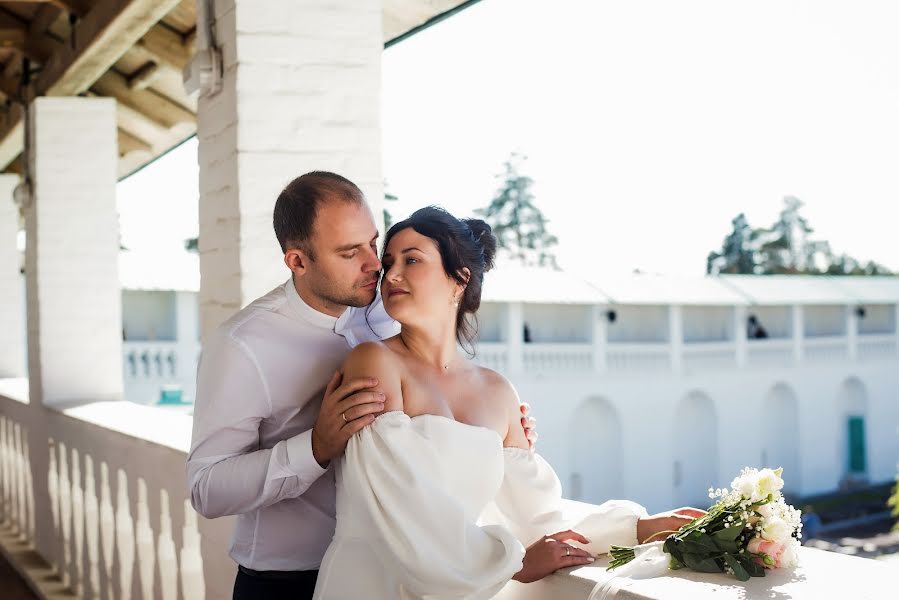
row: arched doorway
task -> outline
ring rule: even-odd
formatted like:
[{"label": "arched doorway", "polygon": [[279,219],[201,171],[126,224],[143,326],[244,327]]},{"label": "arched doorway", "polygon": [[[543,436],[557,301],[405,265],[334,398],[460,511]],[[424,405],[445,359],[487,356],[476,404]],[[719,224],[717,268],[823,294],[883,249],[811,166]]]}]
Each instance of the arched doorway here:
[{"label": "arched doorway", "polygon": [[865,479],[868,471],[867,466],[868,451],[867,446],[867,390],[863,383],[856,377],[851,377],[842,383],[839,394],[837,415],[840,420],[839,426],[841,445],[842,470],[844,479]]},{"label": "arched doorway", "polygon": [[618,412],[610,402],[604,398],[593,397],[585,400],[580,404],[572,416],[571,425],[571,462],[572,468],[569,492],[572,499],[593,503],[600,503],[610,499],[620,497],[622,493],[621,476],[621,426]]},{"label": "arched doorway", "polygon": [[674,485],[674,498],[677,505],[690,505],[702,508],[708,505],[708,488],[715,486],[718,480],[718,427],[716,411],[713,401],[702,392],[695,391],[690,393],[679,402],[676,408],[673,427]]},{"label": "arched doorway", "polygon": [[764,442],[762,453],[762,467],[778,468],[783,467],[785,492],[796,492],[800,489],[799,438],[798,400],[792,389],[787,384],[779,383],[772,388],[766,397],[763,414],[765,415]]}]

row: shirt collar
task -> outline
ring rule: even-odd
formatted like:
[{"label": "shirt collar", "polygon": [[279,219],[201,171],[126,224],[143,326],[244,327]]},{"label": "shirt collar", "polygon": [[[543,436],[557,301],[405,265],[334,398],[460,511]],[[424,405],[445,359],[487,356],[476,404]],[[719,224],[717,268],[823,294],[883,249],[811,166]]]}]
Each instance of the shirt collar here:
[{"label": "shirt collar", "polygon": [[349,317],[350,311],[348,307],[339,318],[321,312],[308,305],[299,295],[291,278],[290,277],[284,285],[288,301],[288,304],[295,314],[304,320],[315,326],[336,331],[340,327],[345,324]]}]

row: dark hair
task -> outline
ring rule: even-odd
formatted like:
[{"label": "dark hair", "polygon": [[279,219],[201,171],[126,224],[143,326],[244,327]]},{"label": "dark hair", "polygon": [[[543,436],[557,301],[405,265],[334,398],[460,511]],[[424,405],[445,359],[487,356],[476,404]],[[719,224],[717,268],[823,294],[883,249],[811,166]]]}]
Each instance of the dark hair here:
[{"label": "dark hair", "polygon": [[278,196],[273,213],[273,227],[283,253],[292,247],[299,247],[314,261],[312,250],[308,243],[311,236],[318,208],[325,200],[339,200],[345,202],[364,202],[364,196],[360,189],[351,181],[337,174],[325,171],[313,171],[300,176],[289,183]]},{"label": "dark hair", "polygon": [[[472,344],[477,334],[477,320],[475,314],[480,307],[482,287],[484,274],[492,268],[497,245],[497,241],[489,225],[481,219],[458,219],[440,207],[428,206],[414,212],[411,216],[393,225],[386,234],[384,245],[385,249],[393,236],[400,231],[409,228],[435,241],[439,251],[445,273],[459,283],[465,286],[457,311],[456,326],[457,341],[473,354]],[[470,270],[470,277],[466,278],[464,268]]]}]

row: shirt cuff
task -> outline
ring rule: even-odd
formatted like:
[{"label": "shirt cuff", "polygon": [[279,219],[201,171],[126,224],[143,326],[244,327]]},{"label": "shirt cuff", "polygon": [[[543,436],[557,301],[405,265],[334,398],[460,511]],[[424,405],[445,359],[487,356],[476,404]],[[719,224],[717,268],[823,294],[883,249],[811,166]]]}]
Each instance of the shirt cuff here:
[{"label": "shirt cuff", "polygon": [[301,433],[284,441],[287,455],[287,468],[296,475],[305,481],[313,482],[326,472],[327,469],[323,469],[316,460],[312,451],[312,429]]}]

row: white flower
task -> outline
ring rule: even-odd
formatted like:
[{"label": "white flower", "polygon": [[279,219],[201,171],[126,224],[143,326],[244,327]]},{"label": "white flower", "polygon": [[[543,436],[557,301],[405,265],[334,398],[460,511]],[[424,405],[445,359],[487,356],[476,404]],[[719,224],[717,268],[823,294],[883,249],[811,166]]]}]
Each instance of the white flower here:
[{"label": "white flower", "polygon": [[761,534],[764,539],[771,541],[785,543],[790,539],[793,529],[786,521],[778,517],[772,517],[761,522]]},{"label": "white flower", "polygon": [[781,558],[780,564],[781,568],[785,568],[787,569],[796,567],[798,564],[798,550],[801,545],[797,542],[793,541],[787,543]]}]

